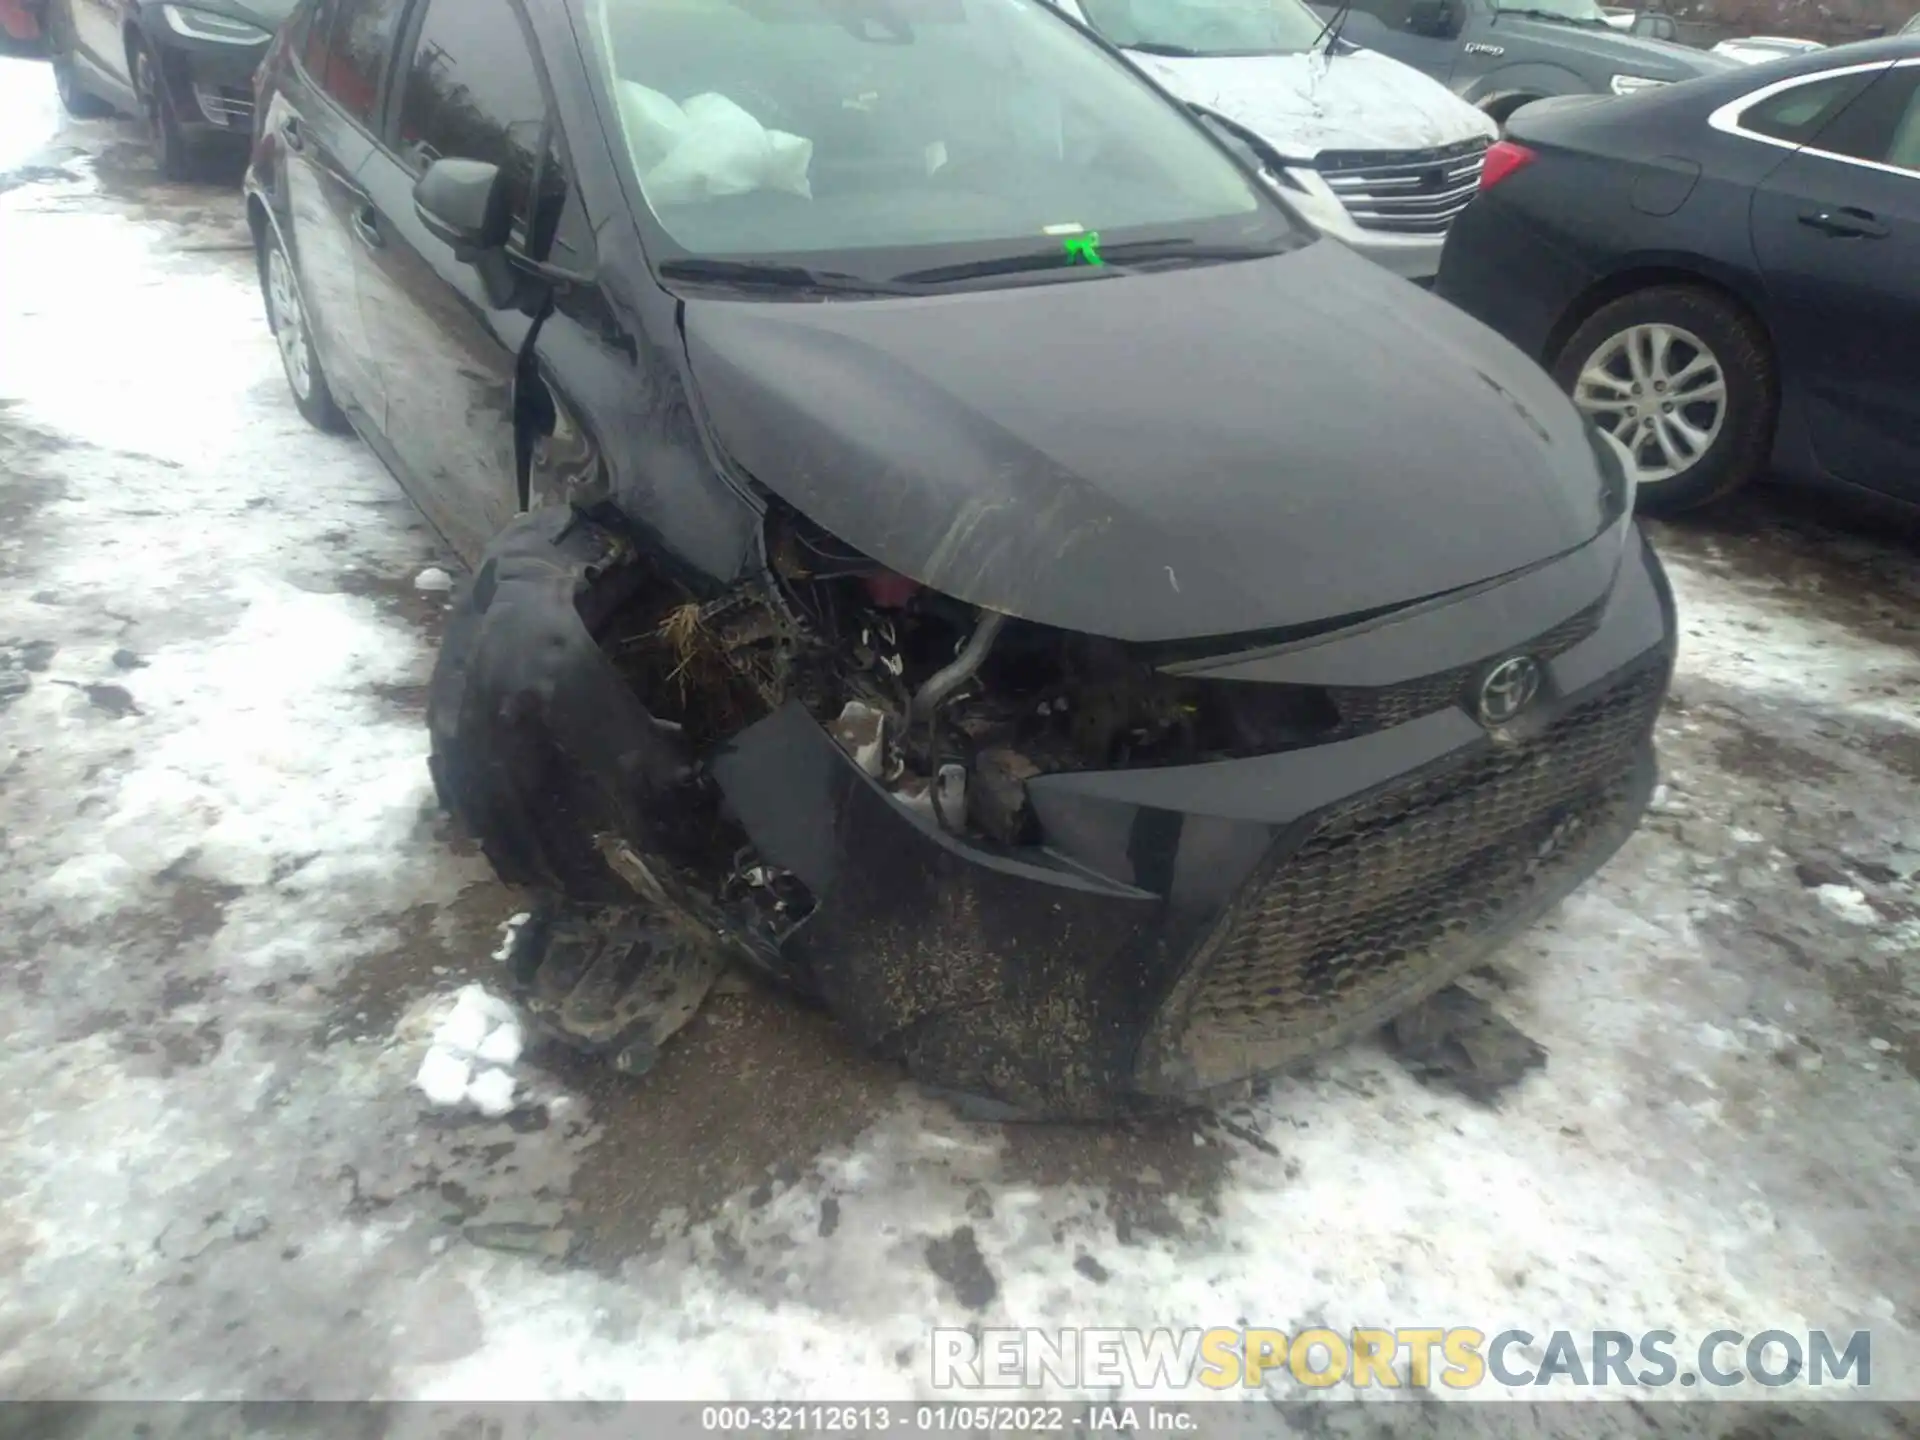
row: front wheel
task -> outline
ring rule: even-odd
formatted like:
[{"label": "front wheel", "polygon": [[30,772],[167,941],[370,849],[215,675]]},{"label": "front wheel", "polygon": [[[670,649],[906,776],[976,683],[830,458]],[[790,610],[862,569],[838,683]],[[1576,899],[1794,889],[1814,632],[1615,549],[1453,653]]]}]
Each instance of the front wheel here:
[{"label": "front wheel", "polygon": [[298,410],[309,423],[325,432],[340,433],[348,429],[346,418],[333,397],[320,364],[293,265],[279,237],[268,222],[261,244],[261,277],[270,325],[283,361],[283,367]]},{"label": "front wheel", "polygon": [[44,15],[43,27],[57,93],[63,108],[71,117],[84,119],[99,118],[112,114],[110,106],[83,88],[80,83],[74,55],[71,9],[72,0],[50,0]]},{"label": "front wheel", "polygon": [[1626,447],[1642,513],[1662,515],[1693,509],[1726,496],[1761,474],[1770,453],[1778,404],[1776,369],[1767,335],[1757,321],[1728,298],[1699,286],[1658,286],[1630,294],[1601,307],[1577,329],[1554,360],[1553,375],[1584,413]]}]

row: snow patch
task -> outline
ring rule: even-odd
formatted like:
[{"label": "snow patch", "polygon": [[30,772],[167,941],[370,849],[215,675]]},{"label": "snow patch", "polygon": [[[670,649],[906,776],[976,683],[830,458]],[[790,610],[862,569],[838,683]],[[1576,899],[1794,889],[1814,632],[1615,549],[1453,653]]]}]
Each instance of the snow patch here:
[{"label": "snow patch", "polygon": [[413,582],[416,589],[423,592],[443,593],[451,591],[454,586],[454,580],[447,570],[438,567],[428,567],[417,574]]},{"label": "snow patch", "polygon": [[531,918],[530,913],[522,911],[512,916],[498,927],[502,935],[501,944],[492,953],[492,959],[502,962],[509,960],[519,930]]},{"label": "snow patch", "polygon": [[60,122],[60,112],[49,65],[24,58],[0,57],[0,173],[22,166],[54,137]]},{"label": "snow patch", "polygon": [[518,1014],[510,1004],[474,983],[458,990],[436,1027],[413,1083],[434,1105],[445,1109],[468,1103],[485,1116],[497,1119],[513,1110],[517,1085],[511,1070],[523,1053],[524,1039]]},{"label": "snow patch", "polygon": [[1867,903],[1865,895],[1857,888],[1836,884],[1824,884],[1815,888],[1815,895],[1827,910],[1849,923],[1864,926],[1878,924],[1878,913]]}]

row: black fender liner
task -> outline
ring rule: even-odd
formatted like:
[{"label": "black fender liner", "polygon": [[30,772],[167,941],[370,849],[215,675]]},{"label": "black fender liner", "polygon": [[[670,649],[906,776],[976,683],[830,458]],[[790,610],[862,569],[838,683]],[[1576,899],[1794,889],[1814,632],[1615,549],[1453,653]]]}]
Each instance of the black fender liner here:
[{"label": "black fender liner", "polygon": [[673,853],[673,817],[689,808],[673,794],[693,782],[694,770],[676,732],[655,720],[597,643],[594,632],[641,579],[625,538],[560,505],[522,514],[488,544],[473,579],[457,596],[427,693],[432,773],[440,801],[476,839],[503,880],[589,903],[633,903],[635,890],[612,868],[596,837],[617,836],[645,856]]}]

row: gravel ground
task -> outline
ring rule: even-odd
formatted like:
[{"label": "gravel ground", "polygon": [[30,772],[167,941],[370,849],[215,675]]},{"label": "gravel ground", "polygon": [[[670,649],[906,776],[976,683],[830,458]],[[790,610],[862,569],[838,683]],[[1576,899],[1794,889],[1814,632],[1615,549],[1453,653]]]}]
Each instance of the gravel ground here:
[{"label": "gravel ground", "polygon": [[[13,1398],[903,1397],[930,1395],[930,1326],[1474,1325],[1483,1329],[1872,1330],[1876,1398],[1920,1400],[1920,1246],[1914,1245],[1920,1102],[1920,566],[1900,518],[1773,494],[1657,536],[1683,606],[1683,657],[1660,735],[1666,784],[1650,820],[1602,875],[1474,980],[1479,992],[1548,1051],[1548,1063],[1488,1105],[1419,1083],[1374,1044],[1356,1045],[1232,1110],[1115,1130],[966,1124],[845,1043],[828,1021],[745,986],[716,997],[642,1082],[496,1035],[494,1112],[433,1106],[413,1082],[462,985],[498,985],[499,929],[522,905],[440,821],[425,772],[421,696],[454,562],[360,446],[308,431],[286,398],[231,188],[165,186],[120,124],[59,124],[44,66],[0,59],[0,912],[8,933],[0,1010],[0,1395]],[[1670,1423],[1611,1406],[1593,1433]],[[1686,1424],[1732,1435],[1743,1406]]]}]

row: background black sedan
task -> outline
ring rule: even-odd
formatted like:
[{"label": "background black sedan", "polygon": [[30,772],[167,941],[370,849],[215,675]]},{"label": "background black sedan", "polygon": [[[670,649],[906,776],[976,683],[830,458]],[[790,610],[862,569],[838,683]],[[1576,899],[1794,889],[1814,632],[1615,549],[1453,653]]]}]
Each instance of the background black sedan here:
[{"label": "background black sedan", "polygon": [[1842,482],[1920,502],[1920,36],[1856,44],[1621,99],[1581,97],[1541,101],[1520,111],[1488,157],[1481,192],[1455,225],[1444,254],[1437,289],[1547,365],[1580,407],[1632,452],[1643,510],[1668,513],[1714,500],[1771,468],[1788,477]]},{"label": "background black sedan", "polygon": [[197,0],[193,3],[157,3],[153,0],[46,0],[45,28],[60,98],[68,112],[85,118],[118,109],[146,120],[161,173],[174,180],[190,177],[204,152],[226,141],[242,156],[253,125],[252,79],[278,27],[296,0]]}]

